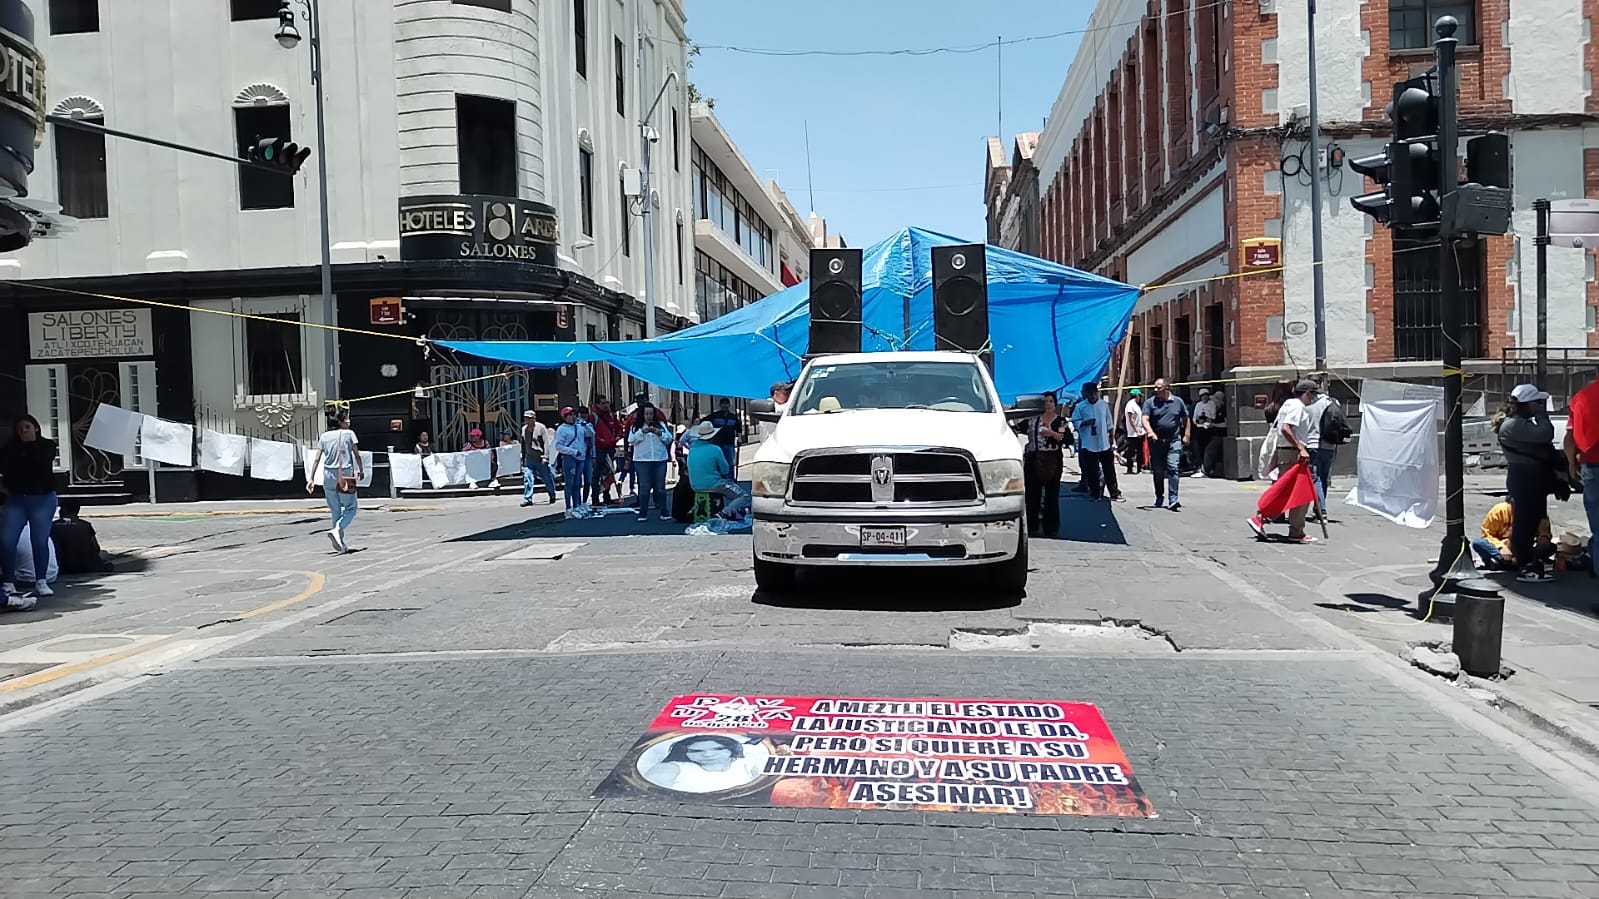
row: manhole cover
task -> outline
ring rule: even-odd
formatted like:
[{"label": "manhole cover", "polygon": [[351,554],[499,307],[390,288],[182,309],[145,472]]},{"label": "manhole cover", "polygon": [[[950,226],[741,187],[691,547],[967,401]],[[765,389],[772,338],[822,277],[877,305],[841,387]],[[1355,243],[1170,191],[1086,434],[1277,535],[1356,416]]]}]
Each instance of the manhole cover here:
[{"label": "manhole cover", "polygon": [[52,664],[22,663],[0,663],[0,681],[21,677],[52,667]]},{"label": "manhole cover", "polygon": [[421,609],[369,609],[354,611],[333,619],[321,623],[322,626],[336,625],[341,626],[360,626],[378,624],[410,616]]},{"label": "manhole cover", "polygon": [[1434,588],[1436,585],[1429,576],[1423,575],[1414,575],[1397,578],[1396,583],[1403,586],[1426,588]]},{"label": "manhole cover", "polygon": [[105,636],[103,637],[90,637],[63,640],[41,646],[41,650],[46,652],[68,654],[90,652],[125,647],[136,642],[135,637]]},{"label": "manhole cover", "polygon": [[259,579],[221,582],[204,586],[190,590],[191,595],[201,596],[248,593],[267,590],[280,587],[287,583],[286,579],[276,578]]}]

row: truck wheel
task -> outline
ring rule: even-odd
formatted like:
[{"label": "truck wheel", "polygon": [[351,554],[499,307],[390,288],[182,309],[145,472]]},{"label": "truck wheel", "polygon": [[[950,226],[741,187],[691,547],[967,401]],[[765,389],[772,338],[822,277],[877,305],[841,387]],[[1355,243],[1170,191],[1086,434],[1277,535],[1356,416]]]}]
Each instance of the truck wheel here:
[{"label": "truck wheel", "polygon": [[766,561],[756,558],[753,564],[756,585],[760,591],[770,593],[783,593],[791,591],[795,584],[796,574],[795,567]]},{"label": "truck wheel", "polygon": [[1020,541],[1016,555],[1012,559],[992,565],[993,584],[1000,592],[1010,594],[1024,594],[1028,577],[1028,541],[1025,534]]}]

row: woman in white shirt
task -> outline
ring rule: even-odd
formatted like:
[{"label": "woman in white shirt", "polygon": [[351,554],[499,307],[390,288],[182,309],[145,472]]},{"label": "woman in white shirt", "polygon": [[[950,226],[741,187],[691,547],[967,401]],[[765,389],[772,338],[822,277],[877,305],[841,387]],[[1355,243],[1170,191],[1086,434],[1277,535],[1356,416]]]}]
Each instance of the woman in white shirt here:
[{"label": "woman in white shirt", "polygon": [[327,535],[337,553],[349,553],[346,537],[347,527],[352,523],[357,511],[357,483],[364,478],[364,469],[358,448],[358,439],[350,427],[349,412],[344,409],[334,409],[327,414],[328,430],[321,435],[318,447],[307,469],[307,493],[313,492],[315,485],[312,479],[317,471],[321,472],[326,501],[330,510],[332,525]]},{"label": "woman in white shirt", "polygon": [[671,454],[670,447],[672,439],[667,426],[659,421],[651,404],[640,404],[633,426],[628,435],[628,444],[631,450],[631,461],[637,486],[639,521],[646,521],[649,516],[652,495],[661,520],[669,520],[672,507],[666,489],[666,473]]}]

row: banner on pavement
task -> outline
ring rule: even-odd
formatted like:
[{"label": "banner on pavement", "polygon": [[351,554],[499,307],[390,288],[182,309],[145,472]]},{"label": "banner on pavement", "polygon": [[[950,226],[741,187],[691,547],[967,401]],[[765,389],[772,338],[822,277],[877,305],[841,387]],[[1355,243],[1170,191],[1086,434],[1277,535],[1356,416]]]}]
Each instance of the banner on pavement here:
[{"label": "banner on pavement", "polygon": [[1006,700],[851,698],[694,694],[674,697],[593,795],[597,798],[646,796],[723,805],[1139,817],[1156,817],[1155,810],[1138,785],[1128,761],[1097,707],[1089,703]]}]

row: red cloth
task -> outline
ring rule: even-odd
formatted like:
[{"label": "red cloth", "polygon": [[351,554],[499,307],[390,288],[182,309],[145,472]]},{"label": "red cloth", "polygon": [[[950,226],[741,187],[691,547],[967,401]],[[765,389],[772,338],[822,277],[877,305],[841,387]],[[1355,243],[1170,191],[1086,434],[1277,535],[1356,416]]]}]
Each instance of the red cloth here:
[{"label": "red cloth", "polygon": [[781,283],[786,287],[790,287],[802,283],[800,279],[793,273],[785,263],[780,263],[780,271]]},{"label": "red cloth", "polygon": [[1308,461],[1300,461],[1293,466],[1262,494],[1257,505],[1257,514],[1264,519],[1274,518],[1292,509],[1316,502],[1314,479]]},{"label": "red cloth", "polygon": [[1568,425],[1582,460],[1588,463],[1599,463],[1599,419],[1599,379],[1574,395],[1569,403],[1570,419]]}]

